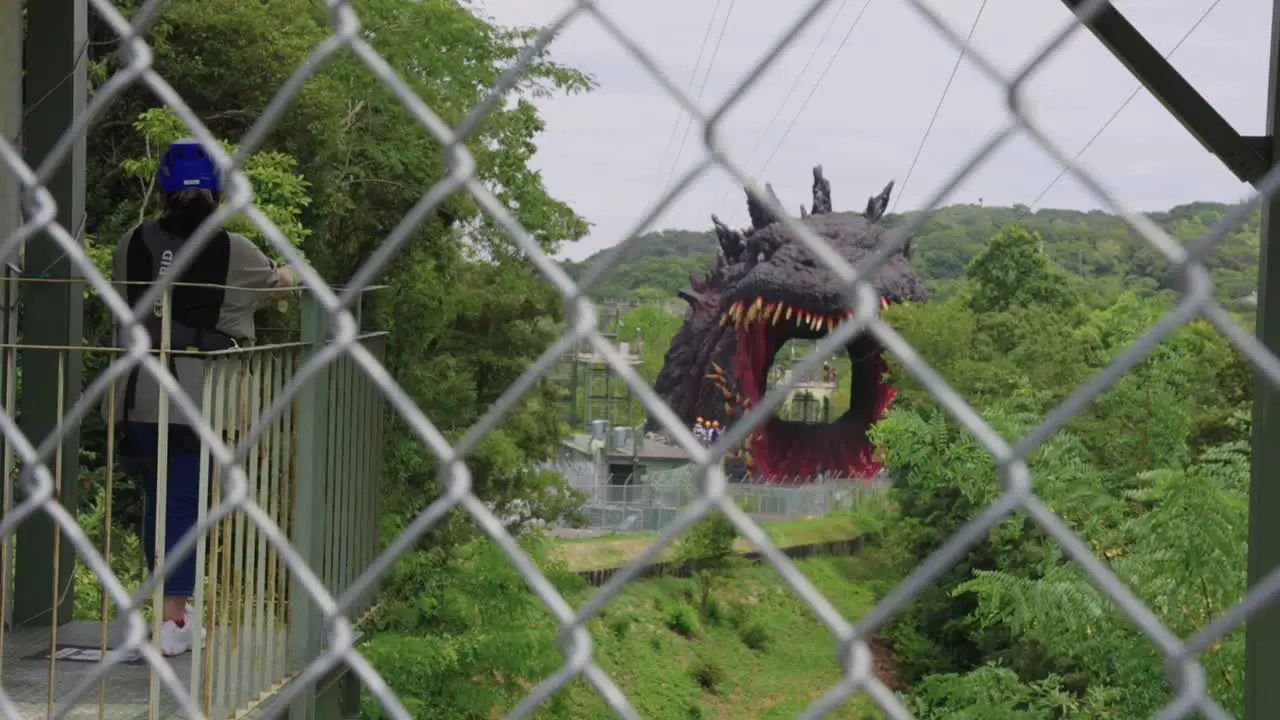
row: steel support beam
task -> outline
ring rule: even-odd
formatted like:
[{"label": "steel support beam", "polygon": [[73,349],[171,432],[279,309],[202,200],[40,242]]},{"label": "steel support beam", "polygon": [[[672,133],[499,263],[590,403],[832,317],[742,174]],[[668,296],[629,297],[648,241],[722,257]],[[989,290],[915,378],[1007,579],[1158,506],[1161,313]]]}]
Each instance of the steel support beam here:
[{"label": "steel support beam", "polygon": [[1217,156],[1241,181],[1255,184],[1271,168],[1273,155],[1268,139],[1242,136],[1150,43],[1115,7],[1108,3],[1088,21],[1082,8],[1091,0],[1062,0],[1082,21],[1098,39],[1142,84],[1205,149]]},{"label": "steel support beam", "polygon": [[[1280,425],[1280,391],[1260,375],[1256,380],[1253,409],[1252,465],[1249,505],[1248,587],[1252,588],[1280,564],[1280,524],[1276,520],[1280,507]],[[1246,623],[1245,720],[1270,720],[1280,712],[1280,612],[1280,602],[1273,601],[1257,611]],[[1273,196],[1263,206],[1260,245],[1258,302],[1256,328],[1260,341],[1273,353],[1280,354],[1280,198]],[[1280,157],[1280,23],[1280,0],[1273,1],[1266,129],[1275,156]]]},{"label": "steel support beam", "polygon": [[[87,0],[41,0],[27,3],[27,29],[25,52],[24,154],[29,165],[39,167],[63,135],[85,109],[87,82]],[[73,574],[77,556],[65,537],[55,543],[55,525],[45,513],[37,513],[23,522],[16,531],[15,585],[22,590],[14,595],[13,612],[14,624],[48,625],[56,618],[59,623],[70,620],[74,597]],[[21,357],[22,383],[20,399],[21,428],[31,442],[37,446],[55,431],[60,419],[80,396],[81,358],[79,351],[25,350]],[[22,337],[26,345],[74,347],[82,343],[82,286],[65,283],[32,283],[23,289]],[[86,143],[82,135],[44,184],[57,203],[57,222],[71,234],[82,238],[84,211]],[[28,241],[24,250],[24,273],[56,279],[75,279],[81,275],[47,234],[41,233]],[[78,430],[65,433],[60,452],[59,501],[73,513],[76,509],[79,474]],[[64,406],[58,407],[59,387],[63,389]]]}]

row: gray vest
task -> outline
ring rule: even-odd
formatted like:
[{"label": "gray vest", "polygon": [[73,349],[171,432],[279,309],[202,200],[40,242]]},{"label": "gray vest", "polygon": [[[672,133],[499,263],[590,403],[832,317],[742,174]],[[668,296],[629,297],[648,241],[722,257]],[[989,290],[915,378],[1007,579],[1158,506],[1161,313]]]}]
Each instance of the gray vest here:
[{"label": "gray vest", "polygon": [[[225,293],[222,287],[170,286],[170,348],[182,354],[168,354],[168,369],[195,403],[199,405],[207,354],[237,347],[238,340],[216,329]],[[173,261],[187,238],[169,233],[158,221],[145,221],[130,234],[126,249],[125,281],[149,285],[128,285],[126,292],[130,305],[135,305],[153,282],[166,276]],[[130,372],[116,398],[120,408],[117,417],[123,421],[156,422],[160,388],[150,374],[138,367]],[[210,286],[226,284],[229,269],[230,237],[226,231],[218,231],[176,282]],[[149,336],[153,356],[158,356],[162,338],[163,297],[157,298],[151,310],[143,314],[142,323]],[[187,425],[187,421],[171,407],[170,427]]]}]

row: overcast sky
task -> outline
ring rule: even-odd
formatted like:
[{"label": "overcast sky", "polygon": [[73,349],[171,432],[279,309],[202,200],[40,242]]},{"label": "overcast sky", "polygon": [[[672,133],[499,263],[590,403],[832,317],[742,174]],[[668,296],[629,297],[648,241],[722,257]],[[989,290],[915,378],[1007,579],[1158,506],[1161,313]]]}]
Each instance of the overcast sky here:
[{"label": "overcast sky", "polygon": [[[724,119],[721,136],[731,155],[759,180],[771,182],[787,208],[809,203],[812,165],[823,164],[837,209],[858,209],[888,181],[896,179],[896,211],[920,208],[1007,118],[1003,92],[968,61],[961,66],[909,183],[903,188],[906,173],[959,52],[904,0],[833,0]],[[594,224],[590,236],[565,253],[576,260],[626,238],[676,176],[704,157],[698,128],[689,132],[675,174],[672,169],[687,120],[675,133],[679,107],[633,57],[588,16],[574,20],[552,47],[554,58],[590,73],[601,86],[591,93],[541,102],[546,125],[535,161],[551,191]],[[799,15],[809,0],[722,0],[692,90],[690,84],[716,0],[600,0],[600,6],[684,89],[694,96],[702,82],[702,108],[718,104]],[[1143,91],[1081,159],[1130,205],[1150,211],[1197,199],[1234,201],[1248,191]],[[1172,57],[1172,63],[1244,134],[1263,133],[1271,7],[1263,0],[1223,0]],[[1088,31],[1080,31],[1031,79],[1028,96],[1033,113],[1068,152],[1075,154],[1138,85]],[[1060,0],[988,0],[972,44],[1006,71],[1021,66],[1072,17]],[[943,203],[984,201],[988,205],[1030,204],[1058,168],[1029,138],[1019,137],[997,152]],[[727,174],[713,169],[664,212],[651,227],[709,228],[712,212],[733,225],[747,224],[744,197]],[[1162,53],[1169,51],[1211,4],[1213,0],[1117,0],[1116,4]],[[566,0],[479,0],[485,11],[502,25],[547,24],[569,5]],[[1070,177],[1064,177],[1038,207],[1094,208],[1102,204]],[[964,35],[977,13],[982,0],[928,0]],[[708,61],[723,26],[723,38],[707,76]],[[833,56],[835,62],[820,86],[816,81]]]}]

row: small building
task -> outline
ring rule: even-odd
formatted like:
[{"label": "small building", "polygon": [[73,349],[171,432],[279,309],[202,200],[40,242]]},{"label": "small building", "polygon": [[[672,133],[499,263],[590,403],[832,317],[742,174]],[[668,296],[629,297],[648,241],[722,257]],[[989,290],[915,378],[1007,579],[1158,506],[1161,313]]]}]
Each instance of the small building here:
[{"label": "small building", "polygon": [[648,472],[668,470],[689,464],[689,458],[684,449],[652,434],[645,434],[638,428],[616,426],[610,429],[604,420],[595,420],[590,433],[576,433],[562,440],[559,459],[567,461],[588,461],[597,464],[598,477],[608,477],[608,485],[625,485],[635,483]]}]

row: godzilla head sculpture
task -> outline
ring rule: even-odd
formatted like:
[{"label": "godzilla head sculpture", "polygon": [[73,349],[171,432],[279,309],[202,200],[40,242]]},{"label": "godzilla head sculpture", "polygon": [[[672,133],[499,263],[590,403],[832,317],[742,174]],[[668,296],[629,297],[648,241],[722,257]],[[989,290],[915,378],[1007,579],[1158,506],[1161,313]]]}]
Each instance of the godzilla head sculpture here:
[{"label": "godzilla head sculpture", "polygon": [[[653,389],[690,426],[698,416],[728,427],[764,395],[773,358],[789,339],[819,339],[851,316],[839,282],[789,230],[748,194],[748,209],[752,227],[745,231],[732,230],[712,215],[720,248],[715,269],[701,277],[691,277],[691,289],[679,295],[689,304],[684,323],[672,341]],[[809,424],[772,418],[750,436],[739,456],[764,478],[811,477],[824,473],[866,477],[879,469],[866,431],[886,410],[893,393],[883,380],[887,369],[879,344],[866,333],[846,346],[852,365],[849,409],[831,423]],[[830,186],[819,167],[814,168],[813,205],[809,214],[801,207],[801,222],[850,262],[855,264],[885,241],[888,231],[877,223],[886,210],[893,182],[870,200],[862,213],[832,212]],[[911,241],[882,265],[874,282],[883,304],[926,300],[926,292],[910,265]]]}]

